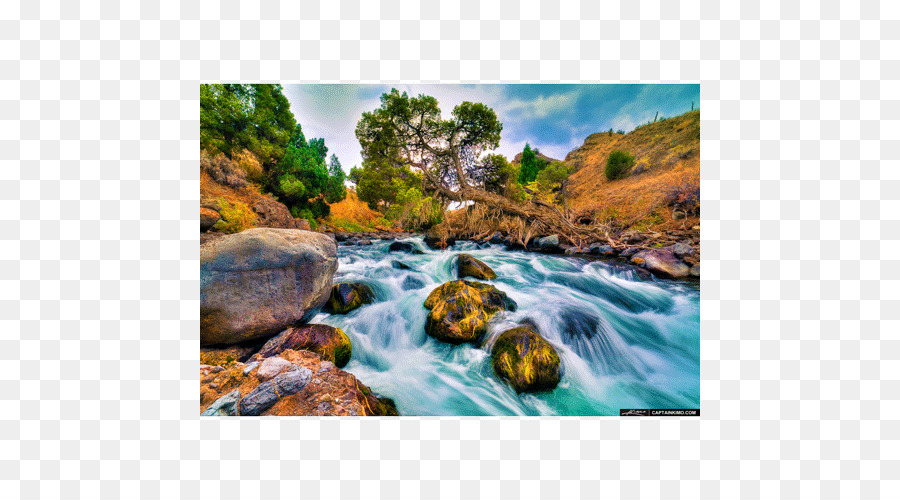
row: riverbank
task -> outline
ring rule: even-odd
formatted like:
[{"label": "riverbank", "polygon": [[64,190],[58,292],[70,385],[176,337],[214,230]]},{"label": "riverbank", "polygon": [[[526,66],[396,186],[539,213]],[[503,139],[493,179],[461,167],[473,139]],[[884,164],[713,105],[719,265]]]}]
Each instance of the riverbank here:
[{"label": "riverbank", "polygon": [[[684,230],[638,231],[624,231],[615,239],[599,234],[579,245],[568,243],[558,235],[533,236],[525,244],[499,231],[480,238],[446,236],[441,238],[433,234],[387,231],[350,232],[336,231],[326,228],[326,233],[332,236],[340,246],[367,246],[381,240],[395,240],[412,237],[422,237],[425,244],[430,248],[436,250],[452,249],[457,242],[471,242],[477,245],[502,245],[508,250],[587,257],[600,257],[608,259],[617,259],[665,278],[700,278],[700,228],[698,220],[696,225]],[[687,269],[680,267],[678,263],[683,264]]]}]

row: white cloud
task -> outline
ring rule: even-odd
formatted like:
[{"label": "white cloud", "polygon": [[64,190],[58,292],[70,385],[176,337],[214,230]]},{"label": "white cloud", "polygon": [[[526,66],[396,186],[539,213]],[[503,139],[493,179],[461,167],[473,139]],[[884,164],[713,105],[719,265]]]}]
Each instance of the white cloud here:
[{"label": "white cloud", "polygon": [[519,119],[540,119],[572,109],[579,95],[579,91],[571,91],[571,92],[560,94],[554,94],[546,97],[542,96],[529,100],[523,100],[516,98],[509,101],[502,109],[506,112],[515,115]]}]

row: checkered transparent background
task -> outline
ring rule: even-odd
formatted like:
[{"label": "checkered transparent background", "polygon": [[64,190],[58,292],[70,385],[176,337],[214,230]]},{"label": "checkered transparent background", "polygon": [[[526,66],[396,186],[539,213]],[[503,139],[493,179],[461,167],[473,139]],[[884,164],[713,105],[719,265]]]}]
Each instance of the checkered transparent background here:
[{"label": "checkered transparent background", "polygon": [[[463,1],[423,2],[332,0],[321,2],[150,2],[13,0],[0,7],[0,317],[0,497],[5,498],[609,498],[900,498],[900,376],[899,212],[900,26],[897,2],[650,2]],[[701,82],[703,236],[702,419],[532,418],[270,419],[199,419],[197,414],[198,272],[198,82],[223,80],[297,82],[339,81],[508,82],[522,81]]]}]

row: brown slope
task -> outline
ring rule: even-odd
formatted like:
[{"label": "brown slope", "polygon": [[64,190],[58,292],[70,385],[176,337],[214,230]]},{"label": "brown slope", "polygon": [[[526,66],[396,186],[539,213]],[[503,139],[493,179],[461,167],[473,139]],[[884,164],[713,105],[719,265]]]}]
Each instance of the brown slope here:
[{"label": "brown slope", "polygon": [[[670,210],[665,208],[665,198],[668,190],[681,183],[698,183],[700,171],[700,116],[698,110],[643,126],[627,134],[596,133],[587,137],[583,145],[568,154],[565,161],[578,169],[571,176],[567,187],[570,209],[575,213],[591,214],[600,222],[607,218],[615,218],[626,226],[642,223],[656,229],[693,224],[693,219],[673,221]],[[604,172],[608,155],[615,150],[625,151],[635,157],[635,165],[629,178],[611,181],[607,180]]]}]

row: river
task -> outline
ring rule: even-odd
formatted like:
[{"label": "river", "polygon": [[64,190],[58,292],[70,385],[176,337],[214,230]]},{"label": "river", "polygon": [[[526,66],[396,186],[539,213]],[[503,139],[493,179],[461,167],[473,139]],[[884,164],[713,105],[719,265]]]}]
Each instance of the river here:
[{"label": "river", "polygon": [[[345,315],[318,314],[312,321],[342,328],[351,339],[353,350],[351,362],[343,368],[378,393],[394,400],[401,415],[619,415],[619,408],[700,408],[699,282],[656,279],[616,261],[510,251],[501,246],[459,242],[445,251],[429,250],[419,238],[409,238],[425,252],[421,256],[387,251],[390,241],[375,241],[372,246],[338,246],[339,267],[334,282],[358,281],[367,283],[375,293],[377,300]],[[428,294],[440,284],[456,279],[455,255],[468,252],[494,269],[498,278],[488,281],[518,303],[516,312],[502,312],[492,318],[484,346],[450,345],[429,337],[424,330],[428,310],[422,306]],[[540,334],[556,347],[562,362],[563,376],[557,388],[549,392],[519,395],[493,373],[489,349],[497,335],[528,318],[538,326]],[[394,260],[412,267],[408,271],[393,267]]]}]

